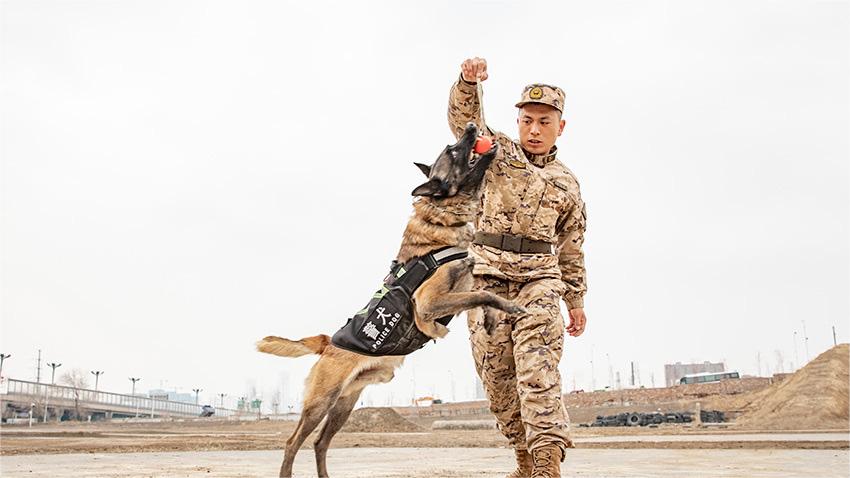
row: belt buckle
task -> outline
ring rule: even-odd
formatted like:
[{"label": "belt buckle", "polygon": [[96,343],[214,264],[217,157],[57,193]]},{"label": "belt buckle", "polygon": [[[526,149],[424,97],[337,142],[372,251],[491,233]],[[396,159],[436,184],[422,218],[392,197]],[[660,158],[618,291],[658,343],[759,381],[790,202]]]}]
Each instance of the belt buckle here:
[{"label": "belt buckle", "polygon": [[516,235],[504,234],[502,238],[502,250],[508,250],[514,252],[521,252],[522,241],[522,237]]}]

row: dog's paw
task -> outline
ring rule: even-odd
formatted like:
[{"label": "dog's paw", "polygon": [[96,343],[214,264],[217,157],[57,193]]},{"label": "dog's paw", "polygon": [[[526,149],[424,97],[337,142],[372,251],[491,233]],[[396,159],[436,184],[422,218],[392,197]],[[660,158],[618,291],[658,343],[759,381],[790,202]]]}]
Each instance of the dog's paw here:
[{"label": "dog's paw", "polygon": [[524,315],[528,314],[528,310],[524,307],[516,304],[512,304],[507,308],[506,312],[511,315]]},{"label": "dog's paw", "polygon": [[449,330],[446,326],[435,322],[433,327],[432,334],[428,334],[433,338],[443,338],[448,334]]},{"label": "dog's paw", "polygon": [[496,318],[492,314],[485,314],[483,321],[483,325],[486,332],[488,336],[492,336],[495,330],[497,322]]},{"label": "dog's paw", "polygon": [[432,320],[422,320],[416,317],[415,321],[416,327],[424,334],[433,339],[443,338],[448,334],[449,330],[446,326]]}]

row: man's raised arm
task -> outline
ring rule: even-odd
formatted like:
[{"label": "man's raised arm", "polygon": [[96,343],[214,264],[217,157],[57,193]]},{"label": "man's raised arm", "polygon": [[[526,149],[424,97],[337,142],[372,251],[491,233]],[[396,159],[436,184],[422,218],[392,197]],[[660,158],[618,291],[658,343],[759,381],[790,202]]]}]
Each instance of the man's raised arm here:
[{"label": "man's raised arm", "polygon": [[[448,111],[448,123],[453,134],[459,139],[463,133],[467,123],[471,121],[481,126],[481,112],[479,99],[477,95],[477,81],[484,81],[488,78],[486,59],[476,57],[464,61],[461,66],[461,74],[459,79],[452,87],[449,98]],[[492,135],[492,131],[487,127],[482,133]]]}]

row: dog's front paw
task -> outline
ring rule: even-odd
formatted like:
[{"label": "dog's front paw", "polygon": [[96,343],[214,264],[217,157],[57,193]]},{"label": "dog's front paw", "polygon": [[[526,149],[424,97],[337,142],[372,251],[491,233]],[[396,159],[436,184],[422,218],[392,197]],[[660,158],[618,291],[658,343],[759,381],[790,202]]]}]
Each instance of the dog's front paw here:
[{"label": "dog's front paw", "polygon": [[433,338],[443,338],[448,334],[449,330],[447,327],[439,323],[435,322],[434,327],[429,335]]},{"label": "dog's front paw", "polygon": [[418,329],[423,333],[432,339],[443,338],[448,334],[449,330],[446,326],[432,320],[426,321],[416,318],[415,323]]},{"label": "dog's front paw", "polygon": [[506,312],[511,315],[524,315],[528,314],[528,310],[524,307],[513,303],[507,308]]}]

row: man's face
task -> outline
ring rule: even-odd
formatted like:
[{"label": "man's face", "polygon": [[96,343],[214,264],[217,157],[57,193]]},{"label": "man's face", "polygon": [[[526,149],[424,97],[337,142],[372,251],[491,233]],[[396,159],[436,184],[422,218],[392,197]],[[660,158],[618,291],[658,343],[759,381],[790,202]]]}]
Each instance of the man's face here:
[{"label": "man's face", "polygon": [[553,107],[547,105],[535,103],[530,103],[522,106],[519,111],[518,121],[520,144],[528,152],[534,154],[547,154],[555,144],[557,137],[562,134],[565,124],[559,111]]}]

